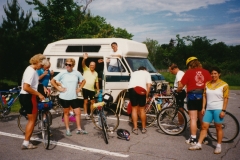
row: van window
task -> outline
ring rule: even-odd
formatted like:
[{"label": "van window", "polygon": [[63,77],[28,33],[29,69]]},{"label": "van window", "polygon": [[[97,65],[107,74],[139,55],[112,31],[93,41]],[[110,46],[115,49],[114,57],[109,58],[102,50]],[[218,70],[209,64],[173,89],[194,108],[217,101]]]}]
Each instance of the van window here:
[{"label": "van window", "polygon": [[158,72],[156,70],[152,65],[147,58],[142,58],[130,57],[126,57],[127,62],[131,68],[133,72],[134,71],[138,70],[138,68],[142,66],[146,67],[147,71],[150,73],[154,73]]},{"label": "van window", "polygon": [[108,72],[126,72],[125,67],[124,69],[123,65],[119,59],[115,58],[109,58],[109,62],[107,64]]},{"label": "van window", "polygon": [[65,67],[66,57],[65,59],[61,58],[60,58],[58,59],[57,60],[57,68],[60,69],[64,69]]},{"label": "van window", "polygon": [[78,46],[68,46],[66,50],[66,52],[99,52],[99,51],[101,47],[100,45],[96,45],[92,46],[88,45],[85,46],[82,45]]}]

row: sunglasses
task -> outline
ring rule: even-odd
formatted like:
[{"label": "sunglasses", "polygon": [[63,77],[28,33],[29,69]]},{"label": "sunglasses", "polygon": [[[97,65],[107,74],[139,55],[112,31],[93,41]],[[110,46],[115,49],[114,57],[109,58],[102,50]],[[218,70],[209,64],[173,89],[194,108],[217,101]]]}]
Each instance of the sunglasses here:
[{"label": "sunglasses", "polygon": [[73,65],[71,64],[65,63],[65,66],[67,66],[71,67]]}]

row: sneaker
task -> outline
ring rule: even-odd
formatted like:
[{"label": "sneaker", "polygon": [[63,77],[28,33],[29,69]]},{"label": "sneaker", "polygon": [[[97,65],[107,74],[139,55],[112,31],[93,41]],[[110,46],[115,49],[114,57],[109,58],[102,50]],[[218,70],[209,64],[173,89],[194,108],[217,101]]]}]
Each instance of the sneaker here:
[{"label": "sneaker", "polygon": [[189,144],[193,145],[197,144],[197,139],[195,138],[190,137],[187,141],[186,139],[186,143]]},{"label": "sneaker", "polygon": [[206,145],[207,143],[208,145],[209,141],[208,137],[205,137],[202,143]]},{"label": "sneaker", "polygon": [[72,136],[71,132],[68,130],[66,132],[66,136]]},{"label": "sneaker", "polygon": [[76,122],[75,116],[70,116],[69,119],[70,122]]},{"label": "sneaker", "polygon": [[30,142],[28,146],[22,145],[21,148],[22,150],[31,149],[36,149],[38,147],[32,144]]},{"label": "sneaker", "polygon": [[90,115],[86,114],[85,117],[86,120],[90,120]]},{"label": "sneaker", "polygon": [[220,154],[221,152],[221,147],[216,147],[214,151],[214,154]]},{"label": "sneaker", "polygon": [[202,147],[198,145],[194,145],[188,148],[190,150],[201,150],[202,148]]},{"label": "sneaker", "polygon": [[84,130],[80,129],[82,130],[78,130],[77,129],[76,134],[88,134],[88,132]]}]

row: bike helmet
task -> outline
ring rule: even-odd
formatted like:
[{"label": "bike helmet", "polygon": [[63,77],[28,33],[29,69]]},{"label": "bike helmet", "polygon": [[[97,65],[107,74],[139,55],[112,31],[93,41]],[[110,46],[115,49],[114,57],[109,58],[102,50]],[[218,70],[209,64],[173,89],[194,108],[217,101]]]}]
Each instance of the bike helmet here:
[{"label": "bike helmet", "polygon": [[130,132],[128,130],[122,129],[118,129],[117,132],[118,138],[122,139],[126,139],[128,142],[130,139]]},{"label": "bike helmet", "polygon": [[192,60],[196,60],[198,58],[196,57],[189,57],[186,61],[186,65],[190,64],[188,63],[191,62]]}]

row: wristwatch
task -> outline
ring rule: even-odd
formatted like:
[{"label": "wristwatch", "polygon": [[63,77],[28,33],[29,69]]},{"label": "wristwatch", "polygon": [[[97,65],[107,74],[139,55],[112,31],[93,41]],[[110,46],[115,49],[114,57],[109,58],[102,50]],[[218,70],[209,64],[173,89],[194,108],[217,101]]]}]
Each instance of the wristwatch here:
[{"label": "wristwatch", "polygon": [[221,111],[226,113],[226,110],[223,110]]}]

